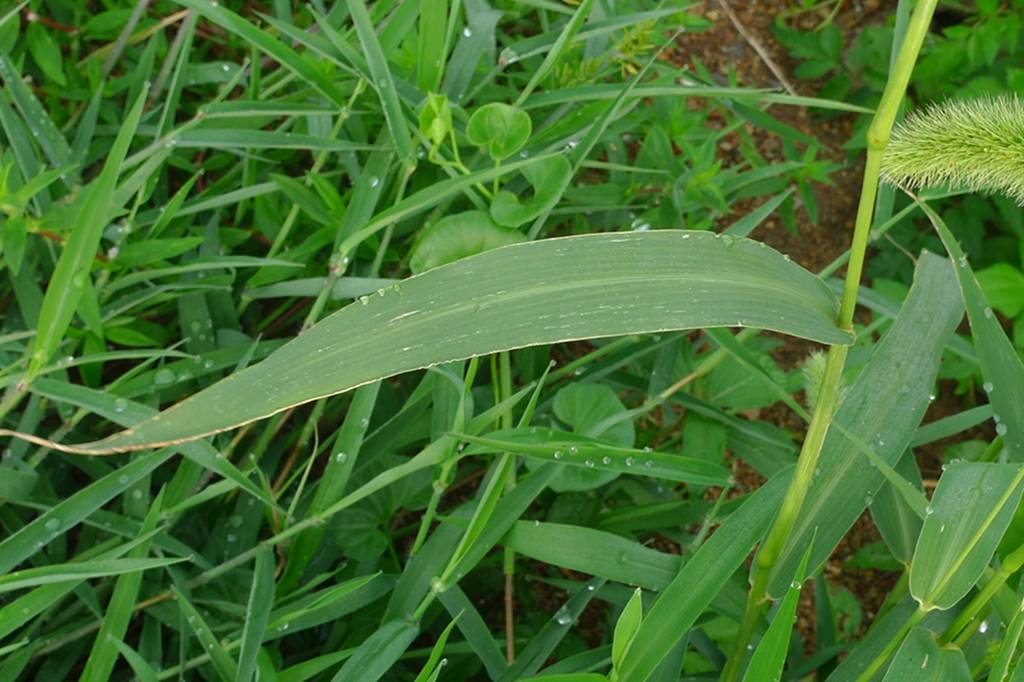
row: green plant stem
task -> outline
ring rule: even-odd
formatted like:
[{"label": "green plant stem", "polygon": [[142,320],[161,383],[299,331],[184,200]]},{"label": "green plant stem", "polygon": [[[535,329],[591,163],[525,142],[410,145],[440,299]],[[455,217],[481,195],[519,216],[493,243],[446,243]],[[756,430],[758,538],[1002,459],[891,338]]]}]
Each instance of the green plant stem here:
[{"label": "green plant stem", "polygon": [[[834,346],[829,349],[824,377],[815,409],[795,470],[781,507],[755,559],[751,574],[751,587],[746,612],[731,656],[723,672],[722,681],[733,682],[739,677],[753,630],[766,601],[768,582],[776,561],[787,542],[809,488],[831,420],[840,402],[839,390],[847,353],[846,347]],[[871,228],[880,172],[882,155],[888,142],[914,66],[938,0],[919,0],[910,22],[878,107],[867,133],[868,148],[861,193],[837,324],[841,328],[851,330],[867,247],[871,238]]]}]

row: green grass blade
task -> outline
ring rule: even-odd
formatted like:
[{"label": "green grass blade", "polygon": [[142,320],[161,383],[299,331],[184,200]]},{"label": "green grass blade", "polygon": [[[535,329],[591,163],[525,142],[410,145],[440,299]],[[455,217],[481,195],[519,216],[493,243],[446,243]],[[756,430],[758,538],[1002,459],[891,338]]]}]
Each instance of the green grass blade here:
[{"label": "green grass blade", "polygon": [[521,651],[514,662],[498,682],[513,682],[532,675],[539,671],[547,659],[576,623],[583,611],[593,598],[597,590],[603,586],[605,581],[600,578],[593,578],[577,590],[555,613]]},{"label": "green grass blade", "polygon": [[360,645],[353,655],[342,667],[332,679],[332,682],[345,682],[349,680],[358,680],[362,682],[375,682],[383,676],[406,650],[419,633],[418,627],[404,620],[387,622],[381,626]]},{"label": "green grass blade", "polygon": [[6,574],[27,558],[31,557],[56,538],[61,536],[109,501],[119,495],[146,476],[171,457],[173,452],[162,450],[141,456],[101,478],[73,495],[65,499],[40,516],[0,542],[0,574]]},{"label": "green grass blade", "polygon": [[169,559],[137,559],[118,559],[69,563],[21,570],[0,577],[0,593],[55,583],[120,575],[162,567],[189,560],[185,558]]},{"label": "green grass blade", "polygon": [[722,466],[703,459],[647,450],[626,448],[600,440],[545,428],[532,427],[527,429],[497,431],[485,436],[457,436],[474,445],[463,452],[468,455],[490,452],[512,452],[538,460],[600,471],[652,476],[660,479],[705,485],[728,486],[731,477],[729,470]]},{"label": "green grass blade", "polygon": [[351,141],[296,133],[285,133],[272,131],[220,128],[211,129],[194,129],[183,131],[174,137],[174,145],[180,148],[237,149],[245,148],[264,149],[298,149],[337,152],[346,152],[376,150],[375,146]]},{"label": "green grass blade", "polygon": [[454,585],[438,595],[438,599],[445,607],[452,617],[459,616],[457,625],[463,636],[483,665],[490,679],[497,680],[508,668],[503,652],[499,648],[486,623],[477,609],[458,585]]},{"label": "green grass blade", "polygon": [[159,679],[157,673],[149,663],[136,651],[119,639],[114,639],[110,642],[125,659],[141,682],[155,682]]},{"label": "green grass blade", "polygon": [[274,601],[274,571],[273,554],[269,549],[263,549],[256,555],[253,580],[246,611],[245,624],[242,635],[242,641],[236,678],[240,682],[249,682],[256,672],[256,663]]},{"label": "green grass blade", "polygon": [[441,661],[444,649],[449,637],[459,618],[457,615],[449,623],[438,637],[428,659],[423,665],[422,669],[413,682],[435,682],[438,678],[439,674],[445,663]]},{"label": "green grass blade", "polygon": [[[867,444],[885,463],[895,464],[905,451],[926,410],[944,347],[962,316],[962,309],[956,303],[956,285],[950,261],[926,253],[919,261],[914,284],[893,326],[875,347],[866,365],[848,391],[833,420],[835,424]],[[840,429],[832,428],[825,441],[816,475],[809,490],[794,528],[776,563],[768,593],[776,598],[784,595],[806,547],[816,533],[809,571],[815,572],[829,556],[842,537],[873,500],[885,481],[884,476]],[[894,392],[900,399],[900,409],[893,409],[887,401],[879,400],[878,395]]]},{"label": "green grass blade", "polygon": [[[347,0],[347,5],[366,59],[373,86],[379,96],[386,122],[392,134],[399,158],[406,167],[414,167],[416,162],[412,136],[396,90],[394,77],[391,72],[373,26],[369,13],[363,0]],[[314,13],[320,26],[327,24],[327,20]]]},{"label": "green grass blade", "polygon": [[[22,115],[24,121],[52,167],[76,166],[71,148],[40,102],[25,82],[14,64],[5,52],[0,49],[0,78],[9,92],[11,99]],[[69,171],[69,180],[73,182],[78,180],[77,171]]]},{"label": "green grass blade", "polygon": [[418,87],[423,93],[439,91],[443,75],[446,58],[445,49],[448,19],[448,0],[420,0],[419,35],[417,74]]},{"label": "green grass blade", "polygon": [[[114,643],[123,639],[134,610],[144,574],[139,571],[121,575],[116,582],[105,612],[103,620],[79,680],[100,682],[109,679],[118,656],[119,651]],[[155,529],[163,509],[163,493],[161,492],[155,499],[146,515],[140,532],[143,536]],[[151,539],[140,543],[128,553],[129,558],[144,558],[149,552]]]},{"label": "green grass blade", "polygon": [[578,339],[716,326],[747,326],[768,329],[830,343],[846,343],[849,337],[834,325],[835,298],[821,281],[766,247],[753,242],[698,233],[665,231],[626,235],[606,234],[547,240],[496,249],[413,277],[378,296],[368,297],[325,319],[254,367],[244,370],[122,434],[78,448],[77,452],[107,452],[189,440],[268,416],[284,409],[406,371],[503,350]]},{"label": "green grass blade", "polygon": [[955,269],[970,323],[989,401],[993,407],[997,433],[1002,436],[1012,460],[1024,462],[1024,364],[986,301],[978,280],[969,266],[966,256],[939,215],[925,203],[917,202],[931,221],[951,257],[957,265]]},{"label": "green grass blade", "polygon": [[208,0],[177,0],[181,5],[191,8],[218,26],[240,37],[277,61],[323,95],[339,108],[346,105],[346,99],[338,88],[334,80],[314,63],[294,50],[286,43],[258,28],[244,18],[215,2]]},{"label": "green grass blade", "polygon": [[39,314],[38,332],[33,347],[26,379],[29,383],[50,358],[63,338],[80,299],[103,231],[112,208],[112,200],[119,172],[141,116],[147,93],[145,87],[126,116],[121,129],[111,148],[100,174],[88,187],[77,216],[77,223],[67,240],[50,281]]},{"label": "green grass blade", "polygon": [[195,634],[201,645],[204,653],[208,654],[219,677],[226,682],[234,682],[237,678],[237,664],[215,635],[202,615],[180,590],[176,586],[172,589],[174,597],[186,619],[189,626]]},{"label": "green grass blade", "polygon": [[[37,380],[32,390],[34,394],[45,396],[56,401],[72,404],[89,410],[119,425],[130,428],[136,424],[159,413],[155,409],[138,402],[84,386],[44,378]],[[277,506],[262,489],[251,481],[230,461],[222,456],[207,441],[180,445],[176,450],[206,469],[225,478],[272,508]],[[190,359],[181,363],[187,367],[195,366],[194,360]]]},{"label": "green grass blade", "polygon": [[600,576],[626,585],[635,585],[651,590],[663,590],[678,573],[681,565],[680,557],[660,552],[618,535],[590,528],[563,524],[519,520],[502,540],[503,544],[517,553],[545,563],[592,575]]},{"label": "green grass blade", "polygon": [[970,462],[948,463],[940,479],[918,540],[910,570],[910,593],[927,609],[949,609],[965,596],[983,574],[1012,518],[1024,491],[1024,466],[1017,464],[994,464]]},{"label": "green grass blade", "polygon": [[745,559],[766,530],[782,499],[790,474],[786,473],[775,476],[747,498],[744,502],[687,561],[647,614],[621,666],[619,680],[623,682],[644,682],[689,629]]}]

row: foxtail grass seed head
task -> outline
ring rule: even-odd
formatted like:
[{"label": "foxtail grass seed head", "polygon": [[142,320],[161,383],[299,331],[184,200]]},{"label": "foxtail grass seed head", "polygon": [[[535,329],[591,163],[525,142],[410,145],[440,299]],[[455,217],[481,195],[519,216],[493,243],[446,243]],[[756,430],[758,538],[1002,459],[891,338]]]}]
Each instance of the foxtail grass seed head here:
[{"label": "foxtail grass seed head", "polygon": [[911,115],[895,129],[882,161],[882,178],[891,184],[910,189],[940,185],[975,191],[1003,192],[1024,206],[1024,100],[1014,95],[952,101],[930,106]]}]

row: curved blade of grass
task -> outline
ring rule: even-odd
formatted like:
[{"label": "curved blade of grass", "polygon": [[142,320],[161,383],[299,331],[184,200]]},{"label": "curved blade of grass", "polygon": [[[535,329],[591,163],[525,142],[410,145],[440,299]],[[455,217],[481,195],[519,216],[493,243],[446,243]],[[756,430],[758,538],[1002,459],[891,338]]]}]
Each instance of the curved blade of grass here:
[{"label": "curved blade of grass", "polygon": [[[388,127],[391,131],[399,157],[406,167],[416,166],[412,137],[395,86],[395,81],[388,66],[387,61],[377,37],[370,15],[363,0],[347,0],[347,6],[366,59],[373,86],[378,93]],[[321,26],[328,24],[327,20],[314,11],[315,18]]]},{"label": "curved blade of grass", "polygon": [[[134,610],[143,576],[142,570],[123,574],[118,578],[104,613],[104,617],[79,680],[101,682],[110,678],[118,656],[118,649],[114,643],[123,639]],[[142,535],[148,534],[155,529],[163,509],[163,490],[156,497],[147,513],[140,531]],[[149,553],[152,537],[132,548],[128,556],[137,559],[143,558]]]},{"label": "curved blade of grass", "polygon": [[[631,99],[639,98],[643,99],[661,97],[697,97],[736,100],[745,100],[769,103],[811,107],[858,113],[874,113],[871,109],[839,101],[790,95],[767,90],[695,85],[666,84],[644,85],[634,87],[628,96]],[[527,109],[569,103],[576,103],[617,97],[621,91],[621,86],[617,84],[595,84],[548,91],[530,97],[521,106]]]},{"label": "curved blade of grass", "polygon": [[63,338],[80,299],[104,228],[113,207],[112,202],[118,175],[141,116],[148,89],[144,88],[127,114],[99,175],[88,187],[77,215],[77,223],[69,236],[49,282],[39,314],[38,332],[33,345],[26,379],[29,383],[48,361]]},{"label": "curved blade of grass", "polygon": [[704,327],[752,326],[830,343],[848,343],[849,336],[834,325],[836,301],[822,281],[765,246],[746,240],[716,237],[708,233],[660,231],[627,235],[599,234],[539,241],[497,249],[415,276],[379,296],[367,297],[332,315],[255,366],[235,374],[158,415],[108,439],[80,446],[52,446],[80,453],[100,453],[136,449],[167,442],[183,442],[250,422],[301,404],[406,371],[503,350],[579,339]]},{"label": "curved blade of grass", "polygon": [[910,570],[910,592],[921,604],[923,609],[949,609],[965,596],[983,574],[1012,518],[1024,491],[1024,466],[1017,464],[1001,464],[961,462],[948,464],[940,479],[918,540]]},{"label": "curved blade of grass", "polygon": [[138,457],[59,503],[5,539],[0,544],[0,574],[6,573],[76,525],[109,501],[145,477],[173,455],[171,451],[161,450]]},{"label": "curved blade of grass", "polygon": [[134,559],[118,559],[70,563],[21,570],[0,577],[0,593],[42,585],[103,577],[122,575],[128,573],[167,566],[189,560],[185,558],[162,559],[150,558],[136,558]]},{"label": "curved blade of grass", "polygon": [[332,682],[345,682],[349,680],[358,680],[362,682],[375,682],[383,676],[406,650],[419,633],[419,628],[404,619],[383,624],[366,640],[358,648],[332,679]]},{"label": "curved blade of grass", "polygon": [[997,433],[1002,436],[1011,459],[1024,462],[1024,365],[993,312],[988,306],[978,280],[969,266],[966,256],[941,218],[928,204],[918,200],[918,204],[933,224],[950,256],[957,265],[955,269],[970,323],[979,360],[997,425]]},{"label": "curved blade of grass", "polygon": [[571,433],[536,427],[528,429],[501,430],[482,436],[457,436],[474,445],[463,452],[467,455],[488,452],[511,452],[544,461],[589,469],[650,476],[667,480],[705,485],[724,486],[730,483],[730,471],[724,467],[704,459],[659,452],[628,448]]},{"label": "curved blade of grass", "polygon": [[504,657],[482,616],[458,585],[454,585],[438,594],[438,599],[445,607],[452,617],[458,616],[458,627],[466,641],[472,648],[474,653],[482,663],[490,679],[497,680],[508,667]]},{"label": "curved blade of grass", "polygon": [[346,99],[332,79],[315,64],[294,50],[286,43],[258,28],[242,17],[217,3],[206,0],[177,0],[179,4],[192,9],[227,31],[233,33],[271,57],[322,94],[337,107],[346,106]]},{"label": "curved blade of grass", "polygon": [[[4,51],[0,50],[0,78],[9,92],[11,99],[22,115],[24,121],[52,167],[76,166],[70,146],[35,95],[25,82],[12,61]],[[69,170],[69,181],[78,182],[78,170]],[[6,93],[0,93],[1,97],[6,97]]]},{"label": "curved blade of grass", "polygon": [[[48,379],[39,379],[32,387],[33,393],[47,397],[53,400],[75,405],[89,410],[121,426],[129,427],[157,414],[155,409],[125,398],[120,398],[107,392]],[[230,481],[273,509],[276,505],[262,489],[250,480],[233,464],[221,455],[207,441],[182,445],[177,450],[190,460]]]},{"label": "curved blade of grass", "polygon": [[175,599],[185,616],[187,621],[200,643],[204,652],[209,655],[215,670],[221,679],[225,682],[234,682],[237,677],[237,664],[213,632],[204,618],[180,590],[176,586],[171,588]]},{"label": "curved blade of grass", "polygon": [[459,619],[459,616],[455,616],[449,623],[438,637],[426,662],[424,663],[420,672],[413,682],[435,682],[438,678],[440,672],[444,665],[441,658],[446,644],[451,632]]},{"label": "curved blade of grass", "polygon": [[157,673],[148,662],[136,651],[119,639],[114,639],[110,642],[124,658],[128,663],[132,670],[141,682],[157,682],[158,678]]},{"label": "curved blade of grass", "polygon": [[[905,451],[926,409],[944,347],[962,316],[962,308],[957,304],[955,280],[949,260],[925,253],[919,261],[914,283],[898,316],[889,331],[875,347],[866,365],[848,391],[833,420],[839,428],[832,428],[824,444],[817,472],[789,538],[776,562],[768,590],[769,595],[777,598],[785,594],[804,551],[816,532],[809,570],[813,572],[826,561],[839,541],[877,494],[886,479],[846,434],[855,436],[868,445],[885,462],[893,466]],[[899,398],[899,410],[877,396],[893,392]]]},{"label": "curved blade of grass", "polygon": [[183,131],[173,138],[175,146],[185,148],[231,149],[242,148],[285,149],[304,149],[322,151],[345,152],[374,150],[379,148],[374,145],[324,137],[295,133],[285,133],[273,131],[239,129],[194,129]]},{"label": "curved blade of grass", "polygon": [[620,669],[620,682],[644,682],[654,671],[661,661],[692,626],[744,560],[764,533],[781,502],[792,469],[788,469],[783,473],[775,476],[747,498],[743,503],[686,562],[646,615]]},{"label": "curved blade of grass", "polygon": [[519,520],[502,540],[502,544],[520,554],[549,564],[600,577],[627,585],[635,585],[651,590],[663,590],[679,572],[681,563],[680,556],[663,553],[621,536],[590,528],[562,524]]},{"label": "curved blade of grass", "polygon": [[599,588],[605,584],[604,578],[595,578],[582,585],[556,612],[530,641],[498,682],[512,682],[535,674],[574,625]]},{"label": "curved blade of grass", "polygon": [[274,567],[272,551],[265,548],[256,554],[253,580],[246,611],[245,624],[242,635],[242,641],[236,678],[240,682],[247,682],[252,679],[256,671],[256,661],[269,619],[274,600]]}]

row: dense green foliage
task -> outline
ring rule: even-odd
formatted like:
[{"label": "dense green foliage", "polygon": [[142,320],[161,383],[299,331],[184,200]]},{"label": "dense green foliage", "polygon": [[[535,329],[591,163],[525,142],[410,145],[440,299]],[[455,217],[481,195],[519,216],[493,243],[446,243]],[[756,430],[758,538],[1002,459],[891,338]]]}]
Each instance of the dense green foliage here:
[{"label": "dense green foliage", "polygon": [[[799,64],[795,73],[823,87],[818,99],[723,83],[700,66],[688,72],[667,57],[678,34],[710,27],[680,1],[394,0],[251,4],[205,0],[103,5],[29,0],[0,16],[0,434],[0,679],[466,680],[581,682],[701,679],[1024,680],[1020,651],[1024,553],[1024,278],[1016,246],[1022,224],[1011,199],[965,195],[968,188],[1020,192],[1020,107],[1016,100],[983,100],[909,118],[882,153],[900,110],[943,96],[1018,89],[1018,4],[984,2],[940,38],[932,22],[936,0],[900,1],[884,24],[864,29],[850,48],[828,14],[815,32],[790,25],[813,1],[778,17],[777,34]],[[852,247],[817,274],[751,236],[774,213],[791,232],[820,218],[815,186],[839,167],[819,157],[819,142],[772,114],[804,106],[818,117],[857,116],[850,161],[870,147]],[[834,550],[864,517],[879,534],[839,568],[891,572],[881,604],[834,581]],[[926,486],[914,450],[942,454],[943,473]],[[954,379],[955,407],[927,417],[941,379]],[[881,246],[866,285],[857,288],[869,241]],[[781,140],[781,158],[765,159],[757,142],[765,134]],[[879,173],[913,187],[917,197],[884,186],[874,200]],[[913,257],[883,245],[890,234],[913,242]],[[989,207],[982,222],[960,220],[975,206]],[[991,147],[1006,138],[1005,158],[993,165]],[[739,140],[727,164],[721,142]]]}]

